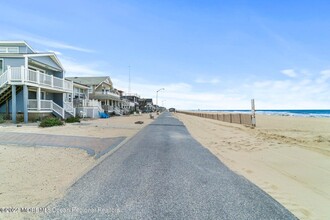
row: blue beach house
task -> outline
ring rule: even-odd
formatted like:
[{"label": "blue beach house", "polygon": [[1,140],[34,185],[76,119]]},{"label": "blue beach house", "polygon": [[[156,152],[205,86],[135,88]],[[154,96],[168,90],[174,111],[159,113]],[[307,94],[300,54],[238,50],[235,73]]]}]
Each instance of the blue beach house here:
[{"label": "blue beach house", "polygon": [[25,118],[23,122],[27,123],[29,119],[44,117],[50,115],[54,115],[61,118],[65,118],[74,115],[73,102],[67,99],[68,95],[73,93],[73,82],[64,78],[64,69],[56,55],[48,52],[44,53],[36,52],[24,41],[0,41],[0,114],[10,115],[12,120],[15,124],[18,116]]}]

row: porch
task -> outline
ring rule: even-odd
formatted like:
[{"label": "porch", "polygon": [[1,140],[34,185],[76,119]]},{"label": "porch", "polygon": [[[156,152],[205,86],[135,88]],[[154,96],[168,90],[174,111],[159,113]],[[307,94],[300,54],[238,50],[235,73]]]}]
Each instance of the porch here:
[{"label": "porch", "polygon": [[37,71],[28,69],[23,66],[19,67],[9,67],[0,77],[0,88],[7,84],[16,85],[20,85],[37,86],[42,88],[65,92],[72,92],[73,88],[73,83],[67,80],[43,73],[38,70]]},{"label": "porch", "polygon": [[64,106],[62,107],[54,102],[53,100],[39,100],[29,99],[28,102],[28,112],[31,113],[53,113],[56,115],[57,115],[62,118],[66,118],[66,117],[65,113],[68,112],[71,116],[75,116],[75,108],[73,108],[73,104],[69,102],[64,102]]}]

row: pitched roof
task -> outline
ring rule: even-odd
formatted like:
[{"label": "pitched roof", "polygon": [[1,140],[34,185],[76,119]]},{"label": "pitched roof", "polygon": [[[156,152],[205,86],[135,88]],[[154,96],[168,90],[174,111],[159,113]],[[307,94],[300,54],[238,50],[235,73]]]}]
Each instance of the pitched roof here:
[{"label": "pitched roof", "polygon": [[62,65],[60,61],[57,57],[55,53],[48,52],[50,53],[43,53],[27,54],[23,55],[23,56],[31,58],[36,57],[50,57],[64,72],[64,67]]},{"label": "pitched roof", "polygon": [[80,84],[87,85],[98,85],[103,82],[104,82],[108,79],[111,84],[112,84],[110,77],[106,76],[102,76],[100,77],[66,77],[67,79]]},{"label": "pitched roof", "polygon": [[35,52],[32,48],[27,42],[23,41],[7,41],[1,40],[0,43],[1,46],[27,46],[29,49],[35,53]]}]

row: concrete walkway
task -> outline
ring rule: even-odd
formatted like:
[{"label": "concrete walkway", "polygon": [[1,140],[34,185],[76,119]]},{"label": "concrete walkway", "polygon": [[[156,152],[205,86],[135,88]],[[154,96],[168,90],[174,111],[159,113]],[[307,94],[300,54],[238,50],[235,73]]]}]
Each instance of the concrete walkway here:
[{"label": "concrete walkway", "polygon": [[58,147],[73,148],[77,148],[85,150],[90,156],[94,156],[96,159],[113,149],[127,137],[105,138],[90,137],[76,136],[54,135],[44,134],[24,133],[8,132],[2,132],[0,135],[0,145],[16,145],[30,147]]}]

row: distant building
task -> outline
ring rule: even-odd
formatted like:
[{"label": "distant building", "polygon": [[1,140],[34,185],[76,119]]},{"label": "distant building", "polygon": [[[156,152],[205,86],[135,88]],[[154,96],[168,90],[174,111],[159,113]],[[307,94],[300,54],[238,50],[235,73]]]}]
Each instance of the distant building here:
[{"label": "distant building", "polygon": [[67,79],[79,84],[86,85],[88,88],[88,93],[89,99],[92,99],[100,101],[103,109],[108,112],[112,113],[113,112],[119,112],[122,107],[123,107],[123,103],[120,97],[120,92],[116,89],[113,86],[113,84],[109,76],[103,76],[101,77],[68,77]]},{"label": "distant building", "polygon": [[125,93],[122,95],[122,99],[129,103],[130,111],[140,111],[140,107],[139,103],[140,99],[141,99],[139,95],[135,93]]},{"label": "distant building", "polygon": [[151,112],[155,111],[155,107],[153,103],[153,100],[150,98],[141,98],[139,101],[139,108],[140,108],[142,112]]}]

